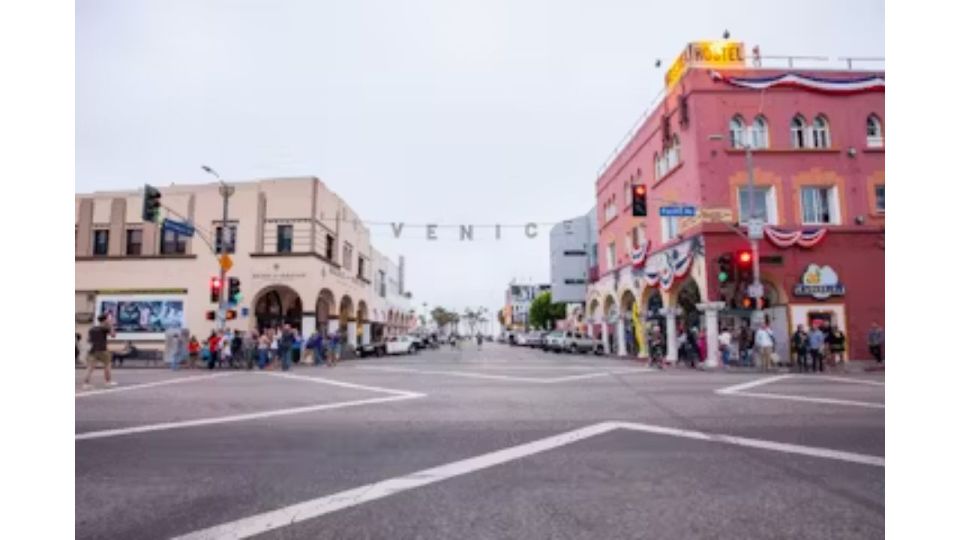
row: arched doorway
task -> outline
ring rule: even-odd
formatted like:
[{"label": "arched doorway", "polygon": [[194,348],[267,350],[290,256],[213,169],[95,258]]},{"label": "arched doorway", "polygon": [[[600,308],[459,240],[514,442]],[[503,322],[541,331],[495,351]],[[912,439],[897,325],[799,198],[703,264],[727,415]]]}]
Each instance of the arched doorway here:
[{"label": "arched doorway", "polygon": [[694,279],[687,279],[678,290],[677,295],[677,305],[682,311],[681,317],[684,331],[691,329],[695,327],[700,331],[704,330],[701,314],[697,307],[702,301],[699,287]]},{"label": "arched doorway", "polygon": [[298,330],[302,330],[302,317],[303,309],[300,297],[294,290],[285,286],[279,285],[265,288],[256,295],[254,303],[254,314],[258,331],[262,331],[268,328],[274,328],[289,324]]},{"label": "arched doorway", "polygon": [[332,316],[335,316],[334,308],[336,305],[333,293],[328,289],[322,289],[318,296],[316,306],[317,327],[322,333],[326,334],[329,330],[329,322]]},{"label": "arched doorway", "polygon": [[353,299],[348,295],[344,295],[340,301],[339,316],[340,330],[345,333],[347,330],[348,323],[353,321],[354,313]]},{"label": "arched doorway", "polygon": [[357,305],[357,312],[356,316],[358,343],[364,344],[368,343],[369,337],[369,330],[367,325],[369,317],[367,311],[368,309],[365,301],[360,300]]},{"label": "arched doorway", "polygon": [[634,323],[633,311],[636,299],[632,291],[628,289],[623,292],[621,296],[620,307],[620,314],[624,324],[626,353],[631,356],[636,356],[638,349],[638,345],[637,336],[638,332],[642,332],[642,328],[638,328]]}]

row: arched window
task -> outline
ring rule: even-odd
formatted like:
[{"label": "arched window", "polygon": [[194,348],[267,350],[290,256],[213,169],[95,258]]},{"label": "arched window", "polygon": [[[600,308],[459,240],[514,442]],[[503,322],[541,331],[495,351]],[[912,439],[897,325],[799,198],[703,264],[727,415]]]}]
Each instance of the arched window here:
[{"label": "arched window", "polygon": [[752,127],[752,147],[755,149],[764,149],[769,148],[768,129],[767,122],[762,115],[755,118]]},{"label": "arched window", "polygon": [[680,160],[680,140],[678,134],[674,134],[672,141],[671,152],[673,155],[672,164],[671,168],[679,164]]},{"label": "arched window", "polygon": [[826,118],[821,114],[814,119],[812,130],[812,142],[814,148],[829,148],[830,146],[829,125]]},{"label": "arched window", "polygon": [[744,120],[738,115],[732,118],[729,123],[730,144],[732,148],[742,148],[744,145]]},{"label": "arched window", "polygon": [[867,119],[867,146],[872,148],[881,147],[884,145],[881,120],[876,114],[870,114]]},{"label": "arched window", "polygon": [[796,115],[791,121],[791,139],[793,148],[804,148],[808,146],[808,143],[806,135],[806,122],[802,115]]}]

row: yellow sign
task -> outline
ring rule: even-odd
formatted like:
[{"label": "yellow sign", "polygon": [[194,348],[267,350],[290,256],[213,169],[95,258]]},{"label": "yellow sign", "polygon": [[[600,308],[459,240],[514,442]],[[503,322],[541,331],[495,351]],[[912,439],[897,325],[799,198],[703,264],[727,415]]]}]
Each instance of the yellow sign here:
[{"label": "yellow sign", "polygon": [[702,41],[689,43],[686,48],[677,58],[668,70],[665,76],[666,86],[670,89],[677,83],[689,67],[741,67],[745,65],[745,55],[743,42],[720,40],[718,41]]},{"label": "yellow sign", "polygon": [[233,263],[231,258],[227,254],[223,254],[220,258],[219,262],[221,267],[224,272],[228,272],[232,267]]}]

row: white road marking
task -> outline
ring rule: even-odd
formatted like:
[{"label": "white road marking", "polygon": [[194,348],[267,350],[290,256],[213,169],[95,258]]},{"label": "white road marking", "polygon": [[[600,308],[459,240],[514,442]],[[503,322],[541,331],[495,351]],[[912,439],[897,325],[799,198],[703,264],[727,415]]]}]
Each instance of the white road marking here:
[{"label": "white road marking", "polygon": [[169,422],[80,433],[75,435],[75,440],[85,440],[192,427],[237,422],[327,410],[426,397],[421,393],[363,385],[323,378],[303,376],[286,373],[256,372],[259,374],[330,385],[359,390],[391,394],[387,397],[372,398],[289,408],[185,421]]},{"label": "white road marking", "polygon": [[260,374],[289,379],[306,381],[321,384],[326,384],[346,388],[360,390],[415,397],[424,397],[424,394],[419,393],[373,386],[352,383],[319,377],[312,377],[287,373],[265,372],[259,372]]},{"label": "white road marking", "polygon": [[578,380],[624,374],[650,372],[655,370],[647,368],[633,368],[626,370],[609,370],[592,373],[550,378],[538,377],[529,377],[461,371],[437,370],[427,370],[396,367],[374,366],[357,366],[357,369],[363,369],[390,372],[453,376],[458,377],[508,381],[541,384],[552,384]]},{"label": "white road marking", "polygon": [[424,394],[398,395],[376,398],[314,405],[226,416],[193,420],[152,424],[131,427],[79,433],[74,436],[76,441],[112,437],[150,432],[162,431],[209,425],[230,423],[328,410],[364,405],[382,403],[412,399],[424,396]]},{"label": "white road marking", "polygon": [[829,404],[853,406],[878,409],[884,409],[885,405],[881,403],[867,402],[829,398],[825,398],[793,395],[787,394],[760,393],[742,392],[736,392],[734,393],[725,393],[728,395],[779,400]]},{"label": "white road marking", "polygon": [[885,405],[881,403],[818,397],[802,396],[791,394],[783,394],[742,391],[752,388],[782,380],[794,378],[800,378],[808,380],[824,380],[836,382],[874,385],[879,386],[886,386],[881,382],[850,378],[793,374],[787,374],[778,376],[768,377],[745,383],[715,390],[717,394],[729,396],[749,397],[767,399],[852,406],[877,409],[884,409]]},{"label": "white road marking", "polygon": [[105,389],[76,392],[75,397],[79,398],[103,394],[111,394],[159,386],[202,380],[208,380],[213,378],[222,377],[236,374],[231,372],[226,373],[218,373],[206,375],[189,376],[146,383],[113,387]]},{"label": "white road marking", "polygon": [[420,487],[495,466],[614,430],[618,426],[611,422],[604,422],[531,442],[417,472],[403,476],[369,484],[356,488],[292,505],[198,531],[179,537],[174,540],[227,539],[246,538],[295,523]]},{"label": "white road marking", "polygon": [[580,441],[619,429],[624,429],[781,452],[874,466],[884,467],[884,457],[719,434],[715,434],[630,422],[603,422],[542,439],[439,466],[295,504],[186,534],[173,540],[241,539],[250,537],[334,512],[459,476],[475,472]]},{"label": "white road marking", "polygon": [[720,434],[716,434],[637,423],[627,422],[616,422],[617,426],[625,429],[714,442],[719,442],[734,445],[809,456],[881,467],[885,466],[885,457],[836,450],[824,448],[799,445]]},{"label": "white road marking", "polygon": [[778,376],[766,377],[760,379],[716,390],[714,392],[721,394],[728,394],[770,383],[780,380],[786,379],[791,377],[791,375],[782,375]]}]

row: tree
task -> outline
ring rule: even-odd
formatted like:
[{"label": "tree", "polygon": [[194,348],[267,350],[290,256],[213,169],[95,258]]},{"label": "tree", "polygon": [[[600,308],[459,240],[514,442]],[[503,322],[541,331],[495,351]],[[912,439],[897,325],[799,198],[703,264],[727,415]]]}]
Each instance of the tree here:
[{"label": "tree", "polygon": [[459,316],[456,312],[449,311],[442,307],[438,306],[431,311],[431,316],[441,330],[450,324],[455,324],[459,322]]},{"label": "tree", "polygon": [[476,334],[476,328],[478,323],[486,322],[485,314],[487,311],[485,307],[481,307],[476,310],[469,308],[465,309],[463,317],[467,323],[469,330],[469,334],[472,335]]},{"label": "tree", "polygon": [[560,303],[553,303],[550,292],[544,292],[539,295],[531,304],[529,311],[529,317],[530,323],[534,328],[549,329],[554,327],[555,321],[564,319],[566,315],[566,308],[564,304]]}]

